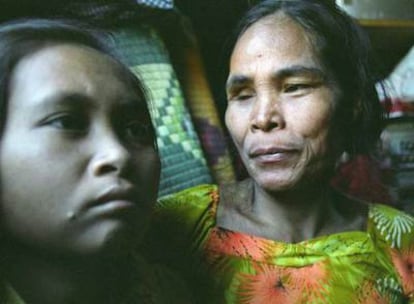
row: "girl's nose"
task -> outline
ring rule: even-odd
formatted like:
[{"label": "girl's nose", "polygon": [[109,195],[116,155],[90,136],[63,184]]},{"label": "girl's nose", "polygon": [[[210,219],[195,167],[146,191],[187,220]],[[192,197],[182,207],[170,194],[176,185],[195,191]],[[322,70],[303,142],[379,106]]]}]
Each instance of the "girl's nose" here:
[{"label": "girl's nose", "polygon": [[116,136],[111,134],[108,134],[95,139],[95,152],[92,158],[91,163],[92,171],[93,175],[98,176],[108,174],[115,174],[120,175],[127,167],[131,157],[130,152],[122,142]]}]

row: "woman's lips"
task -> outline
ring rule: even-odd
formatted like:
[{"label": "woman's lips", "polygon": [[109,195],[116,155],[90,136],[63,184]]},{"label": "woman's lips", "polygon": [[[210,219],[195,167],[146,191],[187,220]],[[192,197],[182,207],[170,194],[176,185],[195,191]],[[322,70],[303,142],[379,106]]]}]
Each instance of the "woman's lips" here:
[{"label": "woman's lips", "polygon": [[249,153],[250,158],[251,158],[262,163],[272,163],[285,161],[296,155],[299,151],[297,149],[287,148],[274,147],[271,147],[267,148],[257,148],[253,150]]}]

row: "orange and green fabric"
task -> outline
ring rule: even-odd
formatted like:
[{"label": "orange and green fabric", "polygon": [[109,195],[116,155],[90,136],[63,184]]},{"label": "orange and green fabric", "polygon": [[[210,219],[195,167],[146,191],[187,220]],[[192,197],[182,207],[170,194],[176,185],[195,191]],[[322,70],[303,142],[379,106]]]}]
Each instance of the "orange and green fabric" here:
[{"label": "orange and green fabric", "polygon": [[199,292],[199,303],[226,303],[259,304],[282,303],[286,304],[307,303],[363,304],[372,303],[414,303],[414,218],[402,212],[387,206],[378,204],[369,204],[367,231],[352,231],[319,237],[294,244],[270,240],[217,227],[215,222],[220,193],[218,187],[213,185],[201,185],[164,198],[157,204],[152,231],[147,238],[152,258],[180,270],[192,286],[193,291]]}]

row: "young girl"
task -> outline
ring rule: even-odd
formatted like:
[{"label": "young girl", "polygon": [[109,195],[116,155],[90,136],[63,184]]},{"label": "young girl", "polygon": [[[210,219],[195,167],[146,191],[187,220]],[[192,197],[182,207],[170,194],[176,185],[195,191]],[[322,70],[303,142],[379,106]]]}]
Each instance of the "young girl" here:
[{"label": "young girl", "polygon": [[159,176],[159,160],[154,142],[155,137],[143,88],[138,80],[105,49],[97,38],[73,25],[59,21],[29,20],[6,24],[0,27],[0,113],[1,117],[0,164],[1,284],[0,303],[56,304],[83,303],[185,303],[187,299],[185,287],[170,271],[147,265],[138,254],[137,246],[148,223],[152,206],[156,199]]}]

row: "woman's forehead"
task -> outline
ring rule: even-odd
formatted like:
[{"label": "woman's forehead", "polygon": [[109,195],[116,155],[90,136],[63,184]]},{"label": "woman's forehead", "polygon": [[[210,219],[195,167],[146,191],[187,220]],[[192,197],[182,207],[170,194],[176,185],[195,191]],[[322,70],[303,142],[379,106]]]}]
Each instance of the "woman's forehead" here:
[{"label": "woman's forehead", "polygon": [[261,19],[246,30],[239,38],[233,51],[230,63],[230,68],[234,67],[236,62],[249,62],[256,64],[262,61],[266,63],[268,57],[274,59],[269,62],[278,66],[290,62],[296,61],[296,64],[312,63],[318,65],[318,59],[308,38],[307,34],[301,26],[291,19],[283,15],[279,16],[270,15]]}]

